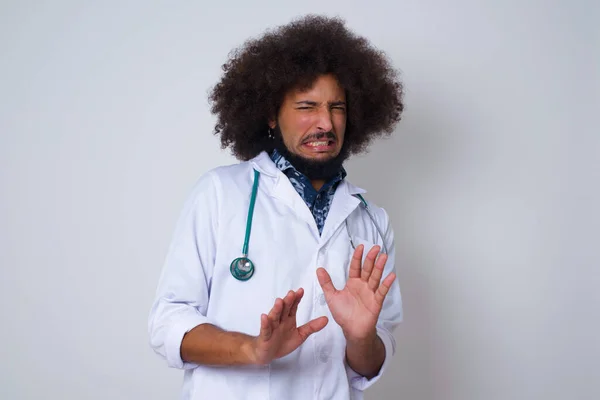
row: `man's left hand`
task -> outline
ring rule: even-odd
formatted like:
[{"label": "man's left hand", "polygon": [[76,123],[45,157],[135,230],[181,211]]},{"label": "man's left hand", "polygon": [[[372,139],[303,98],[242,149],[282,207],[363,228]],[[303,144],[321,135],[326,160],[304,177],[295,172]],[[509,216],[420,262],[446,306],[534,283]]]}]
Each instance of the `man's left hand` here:
[{"label": "man's left hand", "polygon": [[360,342],[372,338],[376,335],[376,325],[385,297],[397,275],[392,272],[381,281],[385,264],[387,260],[387,255],[383,254],[378,257],[380,246],[374,246],[367,255],[364,263],[361,267],[364,246],[360,245],[356,247],[350,266],[349,277],[343,290],[337,290],[334,286],[330,276],[324,268],[317,268],[317,276],[333,318],[342,329],[347,340]]}]

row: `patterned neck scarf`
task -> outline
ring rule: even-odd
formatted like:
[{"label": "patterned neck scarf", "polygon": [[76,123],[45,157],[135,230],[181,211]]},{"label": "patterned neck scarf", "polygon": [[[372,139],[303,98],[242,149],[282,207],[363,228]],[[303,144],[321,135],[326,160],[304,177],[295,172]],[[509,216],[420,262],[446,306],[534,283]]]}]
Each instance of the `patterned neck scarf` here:
[{"label": "patterned neck scarf", "polygon": [[319,191],[315,190],[310,180],[305,175],[300,172],[276,150],[273,150],[270,157],[277,167],[280,170],[288,177],[293,186],[309,208],[314,218],[320,234],[321,234],[327,216],[338,184],[345,178],[347,174],[343,167],[340,170],[335,176],[325,183]]}]

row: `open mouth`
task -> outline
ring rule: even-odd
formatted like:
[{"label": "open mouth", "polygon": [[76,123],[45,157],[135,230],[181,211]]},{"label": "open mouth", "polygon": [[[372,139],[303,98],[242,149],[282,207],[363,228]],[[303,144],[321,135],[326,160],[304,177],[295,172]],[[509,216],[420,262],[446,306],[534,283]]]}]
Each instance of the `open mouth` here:
[{"label": "open mouth", "polygon": [[335,140],[331,139],[319,139],[317,140],[310,140],[303,143],[303,147],[310,151],[317,152],[326,152],[335,149]]}]

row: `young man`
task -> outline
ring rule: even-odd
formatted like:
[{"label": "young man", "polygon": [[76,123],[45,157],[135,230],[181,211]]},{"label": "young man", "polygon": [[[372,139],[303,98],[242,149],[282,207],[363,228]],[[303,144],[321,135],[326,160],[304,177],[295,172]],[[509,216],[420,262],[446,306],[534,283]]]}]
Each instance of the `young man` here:
[{"label": "young man", "polygon": [[394,266],[394,237],[387,213],[360,195],[366,191],[349,184],[342,164],[350,155],[362,152],[373,138],[392,131],[403,110],[402,86],[385,57],[365,40],[348,31],[341,20],[309,15],[246,43],[225,65],[223,78],[211,92],[212,110],[219,118],[214,133],[220,136],[224,148],[229,147],[241,163],[211,170],[199,179],[182,213],[168,253],[149,320],[150,345],[173,367],[185,370],[183,399],[356,399],[381,376],[396,349],[392,331],[402,318],[401,294]]}]

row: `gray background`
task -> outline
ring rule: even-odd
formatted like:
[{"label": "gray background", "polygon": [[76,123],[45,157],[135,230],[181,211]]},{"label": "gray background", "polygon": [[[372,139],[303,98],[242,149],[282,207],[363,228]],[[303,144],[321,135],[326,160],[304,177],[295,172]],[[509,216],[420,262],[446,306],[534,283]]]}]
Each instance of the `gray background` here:
[{"label": "gray background", "polygon": [[0,2],[0,322],[0,399],[177,399],[182,373],[169,369],[148,347],[147,316],[175,220],[194,181],[209,168],[235,161],[211,134],[214,119],[209,112],[205,93],[217,79],[228,52],[248,38],[309,11],[343,16],[351,27],[388,53],[406,83],[406,113],[393,138],[375,144],[367,156],[353,159],[348,165],[350,180],[369,189],[368,198],[389,210],[397,233],[398,267],[405,303],[405,321],[396,333],[399,350],[387,375],[368,394],[368,399],[600,399],[599,293],[599,128],[599,17],[597,1],[353,1],[236,1]]}]

